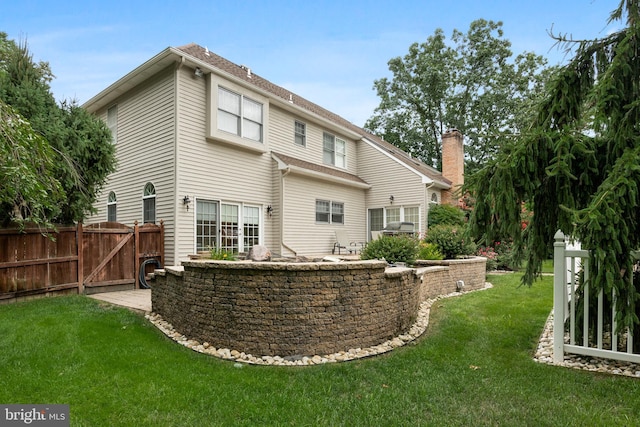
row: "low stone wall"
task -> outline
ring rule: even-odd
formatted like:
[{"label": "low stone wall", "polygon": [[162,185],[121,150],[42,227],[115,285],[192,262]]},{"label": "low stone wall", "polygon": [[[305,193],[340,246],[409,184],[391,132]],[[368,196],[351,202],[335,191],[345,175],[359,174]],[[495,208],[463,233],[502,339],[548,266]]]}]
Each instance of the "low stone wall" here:
[{"label": "low stone wall", "polygon": [[392,338],[409,329],[415,318],[419,305],[419,284],[412,269],[402,269],[386,274],[386,263],[378,261],[331,263],[266,263],[207,261],[183,262],[183,269],[157,270],[152,285],[152,309],[182,333],[201,342],[206,342],[256,355],[278,355],[283,356],[329,354],[354,348],[375,345]]},{"label": "low stone wall", "polygon": [[458,291],[457,286],[457,282],[461,280],[464,282],[464,291],[469,291],[485,288],[486,270],[486,258],[482,257],[468,257],[470,258],[447,260],[416,260],[417,273],[422,276],[422,284],[420,293],[423,300]]},{"label": "low stone wall", "polygon": [[379,344],[406,332],[415,320],[420,303],[428,298],[455,292],[457,280],[465,280],[465,290],[477,289],[484,285],[485,270],[481,259],[452,261],[448,265],[417,268],[388,268],[384,261],[284,263],[270,262],[189,261],[180,266],[156,271],[152,280],[152,310],[183,334],[202,343],[207,342],[217,347],[234,349],[257,356],[301,356],[330,354]]}]

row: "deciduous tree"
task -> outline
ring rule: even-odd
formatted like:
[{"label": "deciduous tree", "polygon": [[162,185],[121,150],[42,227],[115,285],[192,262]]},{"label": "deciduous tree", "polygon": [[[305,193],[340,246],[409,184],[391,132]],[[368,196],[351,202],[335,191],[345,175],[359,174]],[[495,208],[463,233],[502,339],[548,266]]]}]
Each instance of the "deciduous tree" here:
[{"label": "deciduous tree", "polygon": [[456,128],[464,134],[467,159],[467,171],[475,170],[495,154],[503,139],[509,138],[520,131],[524,119],[531,110],[531,105],[550,72],[543,57],[526,52],[514,57],[509,40],[504,37],[501,22],[481,20],[472,22],[466,34],[455,29],[449,42],[440,28],[423,43],[412,44],[407,55],[391,59],[388,66],[394,77],[375,80],[374,87],[382,101],[364,127],[432,166],[439,167],[441,162],[440,138],[445,129]]}]

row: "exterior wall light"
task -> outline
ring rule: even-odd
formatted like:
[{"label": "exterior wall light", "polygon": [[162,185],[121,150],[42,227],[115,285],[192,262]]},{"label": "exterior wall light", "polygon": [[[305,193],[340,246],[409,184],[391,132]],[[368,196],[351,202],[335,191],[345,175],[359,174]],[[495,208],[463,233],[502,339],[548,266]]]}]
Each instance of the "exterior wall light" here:
[{"label": "exterior wall light", "polygon": [[190,198],[187,194],[182,200],[184,206],[185,205],[188,212],[189,210],[189,206],[191,202]]}]

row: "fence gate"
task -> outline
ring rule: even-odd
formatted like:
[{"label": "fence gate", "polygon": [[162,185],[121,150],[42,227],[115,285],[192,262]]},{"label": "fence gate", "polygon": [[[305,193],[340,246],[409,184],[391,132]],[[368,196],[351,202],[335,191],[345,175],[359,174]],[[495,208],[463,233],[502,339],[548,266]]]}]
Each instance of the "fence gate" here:
[{"label": "fence gate", "polygon": [[[119,223],[107,222],[85,226],[79,224],[73,227],[60,227],[55,231],[35,228],[22,230],[12,229],[0,229],[0,301],[34,295],[64,292],[91,293],[138,288],[139,268],[145,260],[154,259],[164,266],[164,225],[161,220],[160,225],[150,224],[129,226]],[[154,266],[148,265],[146,273],[152,271]]]}]

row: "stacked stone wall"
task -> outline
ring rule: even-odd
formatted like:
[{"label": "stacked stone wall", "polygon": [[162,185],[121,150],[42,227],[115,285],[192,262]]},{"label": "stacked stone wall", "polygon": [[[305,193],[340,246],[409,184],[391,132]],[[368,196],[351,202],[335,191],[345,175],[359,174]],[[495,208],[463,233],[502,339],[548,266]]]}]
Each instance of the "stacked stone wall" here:
[{"label": "stacked stone wall", "polygon": [[194,261],[184,262],[182,266],[157,270],[152,281],[152,309],[183,334],[202,343],[207,342],[217,347],[235,349],[256,356],[303,356],[333,353],[377,345],[408,331],[415,319],[421,302],[429,298],[455,292],[457,280],[465,280],[465,290],[479,289],[484,286],[486,259],[480,258],[449,262],[445,265],[416,268],[387,268],[387,263],[378,261],[297,263],[264,262]]},{"label": "stacked stone wall", "polygon": [[235,348],[254,355],[279,355],[284,356],[325,354],[379,344],[409,329],[418,311],[420,287],[411,268],[385,275],[386,263],[377,261],[338,263],[268,263],[196,261],[183,263],[183,270],[157,271],[152,286],[152,309],[184,334],[202,342],[210,342],[219,347]]}]

